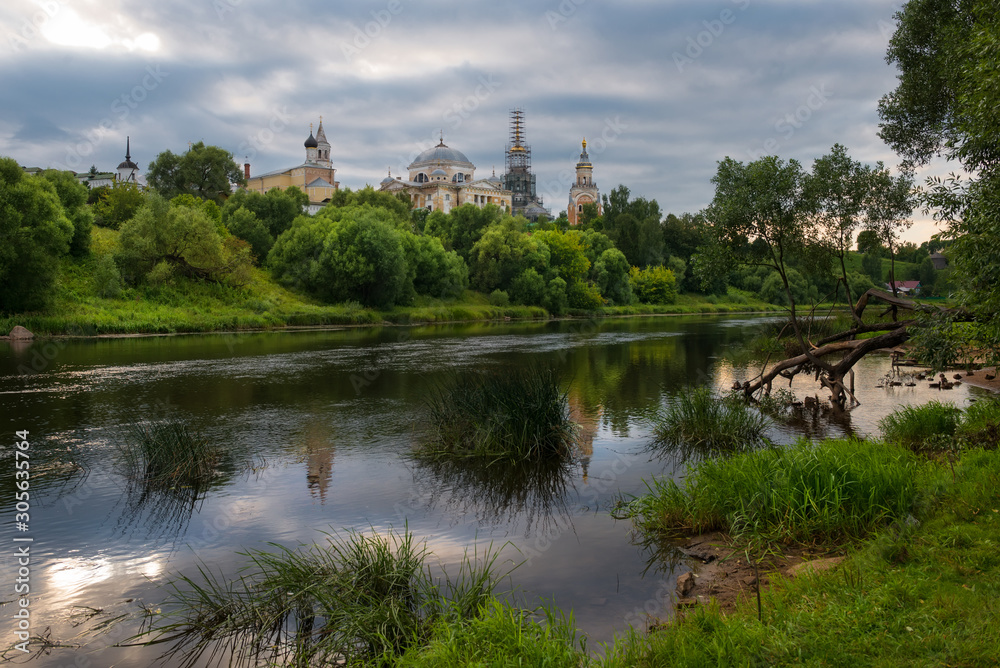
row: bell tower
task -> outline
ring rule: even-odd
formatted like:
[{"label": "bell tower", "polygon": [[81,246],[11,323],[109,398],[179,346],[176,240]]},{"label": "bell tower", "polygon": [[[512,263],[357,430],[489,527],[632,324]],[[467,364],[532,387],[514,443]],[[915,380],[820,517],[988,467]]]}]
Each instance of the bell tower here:
[{"label": "bell tower", "polygon": [[576,180],[570,190],[567,217],[570,225],[578,225],[580,221],[579,217],[582,213],[584,204],[596,204],[598,213],[601,214],[601,201],[598,189],[593,180],[593,167],[587,152],[587,143],[585,137],[582,142],[582,151],[576,167]]}]

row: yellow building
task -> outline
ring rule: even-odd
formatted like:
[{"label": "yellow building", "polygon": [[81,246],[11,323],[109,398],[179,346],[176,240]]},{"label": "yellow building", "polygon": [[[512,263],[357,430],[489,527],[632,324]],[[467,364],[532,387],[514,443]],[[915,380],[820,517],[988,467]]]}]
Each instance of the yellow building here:
[{"label": "yellow building", "polygon": [[408,181],[389,175],[380,183],[380,190],[394,194],[404,192],[409,195],[414,208],[426,208],[447,213],[453,208],[468,203],[481,207],[492,203],[510,212],[512,204],[512,193],[502,187],[500,179],[496,175],[483,179],[475,179],[475,167],[464,154],[445,145],[442,138],[439,144],[421,153],[408,167]]},{"label": "yellow building", "polygon": [[249,172],[249,164],[245,165],[246,189],[251,192],[258,192],[262,194],[275,187],[283,190],[295,185],[308,196],[309,202],[308,213],[315,213],[327,203],[339,187],[339,183],[335,179],[335,170],[330,159],[331,146],[326,138],[321,117],[315,138],[313,134],[311,124],[309,138],[305,141],[306,157],[305,162],[295,167],[270,172],[252,177]]}]

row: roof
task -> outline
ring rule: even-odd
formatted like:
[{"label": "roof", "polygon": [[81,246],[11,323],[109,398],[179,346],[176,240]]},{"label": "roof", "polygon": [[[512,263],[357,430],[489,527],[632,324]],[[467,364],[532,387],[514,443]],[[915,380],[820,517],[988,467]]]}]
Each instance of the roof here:
[{"label": "roof", "polygon": [[[894,286],[898,289],[903,289],[910,290],[915,289],[921,287],[921,284],[919,280],[912,280],[908,281],[896,281]],[[890,287],[894,284],[890,283],[888,284]]]},{"label": "roof", "polygon": [[306,187],[331,187],[329,188],[335,187],[331,183],[324,179],[320,177],[309,183]]},{"label": "roof", "polygon": [[419,154],[407,169],[412,169],[426,165],[440,163],[450,163],[462,166],[467,166],[474,169],[474,166],[463,153],[444,144],[442,140],[438,145]]}]

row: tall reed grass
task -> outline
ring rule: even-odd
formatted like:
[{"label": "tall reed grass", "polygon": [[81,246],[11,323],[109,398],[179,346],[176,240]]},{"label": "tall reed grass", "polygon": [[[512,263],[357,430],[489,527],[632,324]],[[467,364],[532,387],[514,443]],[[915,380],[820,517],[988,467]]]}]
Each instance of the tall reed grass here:
[{"label": "tall reed grass", "polygon": [[851,440],[828,440],[816,444],[803,440],[786,448],[773,448],[716,460],[706,460],[690,467],[682,486],[670,478],[658,478],[647,484],[649,494],[634,499],[624,507],[622,514],[631,517],[638,529],[650,536],[676,536],[720,530],[746,542],[813,544],[862,537],[880,526],[908,515],[918,503],[919,479],[926,464],[904,449],[879,443]]},{"label": "tall reed grass", "polygon": [[769,443],[765,435],[772,422],[738,396],[718,396],[710,388],[702,387],[685,390],[675,395],[670,402],[654,419],[654,450],[677,453],[685,460],[727,453],[740,452],[763,446]]},{"label": "tall reed grass", "polygon": [[884,439],[915,451],[980,447],[988,449],[996,448],[1000,435],[1000,400],[988,399],[976,402],[963,411],[952,404],[932,401],[922,405],[901,407],[880,420],[879,427]]},{"label": "tall reed grass", "polygon": [[147,485],[159,486],[192,485],[211,479],[226,458],[222,449],[205,438],[194,433],[182,422],[167,420],[154,421],[138,419],[125,425],[115,442],[126,478],[143,481]]},{"label": "tall reed grass", "polygon": [[429,554],[425,545],[416,542],[409,531],[400,534],[390,530],[385,535],[350,532],[344,535],[330,534],[326,543],[295,550],[272,544],[273,551],[251,550],[240,554],[251,561],[236,580],[228,580],[201,566],[197,577],[181,575],[169,582],[170,599],[164,606],[165,612],[135,638],[148,645],[168,645],[161,658],[180,668],[228,662],[237,665],[384,665],[427,638],[432,628],[442,620],[465,620],[477,617],[501,575],[495,571],[496,553],[467,556],[455,579],[433,577],[426,563]]},{"label": "tall reed grass", "polygon": [[558,374],[552,369],[537,367],[519,368],[515,367],[464,375],[451,385],[440,386],[431,392],[426,399],[428,420],[426,444],[417,451],[420,457],[483,457],[494,460],[540,461],[569,455],[576,436],[576,426],[570,419],[567,395],[561,388]]}]

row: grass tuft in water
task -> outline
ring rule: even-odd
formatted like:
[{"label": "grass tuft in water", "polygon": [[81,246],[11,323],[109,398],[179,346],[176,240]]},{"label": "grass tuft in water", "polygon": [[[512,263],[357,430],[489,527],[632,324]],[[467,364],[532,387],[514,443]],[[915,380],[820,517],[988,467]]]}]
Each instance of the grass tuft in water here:
[{"label": "grass tuft in water", "polygon": [[228,662],[238,665],[287,665],[304,666],[387,662],[428,637],[434,625],[445,619],[462,620],[477,616],[499,578],[494,571],[496,553],[466,556],[457,578],[433,578],[425,563],[429,555],[424,544],[417,544],[409,531],[400,534],[390,531],[385,535],[351,532],[344,536],[330,535],[327,543],[296,550],[273,544],[274,551],[253,550],[239,554],[251,560],[238,579],[230,581],[201,567],[197,577],[180,575],[169,583],[170,599],[164,606],[166,612],[136,638],[147,645],[169,644],[162,658],[180,667]]},{"label": "grass tuft in water", "polygon": [[737,396],[718,396],[709,388],[702,387],[687,390],[676,395],[668,406],[655,417],[653,449],[680,452],[684,460],[748,450],[768,444],[765,433],[771,424],[770,420]]},{"label": "grass tuft in water", "polygon": [[127,477],[131,480],[141,480],[147,486],[197,485],[211,479],[225,459],[222,449],[188,429],[186,425],[177,421],[159,421],[137,420],[123,427],[116,444]]},{"label": "grass tuft in water", "polygon": [[716,460],[706,460],[691,466],[682,487],[671,478],[658,478],[647,484],[650,493],[634,499],[619,509],[619,514],[632,518],[637,528],[651,538],[678,536],[720,530],[743,542],[816,544],[864,537],[880,526],[907,516],[918,504],[918,479],[926,463],[906,450],[885,444],[851,440],[828,440],[816,444],[803,440],[786,448],[767,449]]},{"label": "grass tuft in water", "polygon": [[427,441],[417,454],[422,457],[484,457],[494,460],[540,461],[569,455],[576,436],[576,426],[570,419],[567,395],[561,389],[558,375],[553,369],[531,367],[527,368],[506,368],[485,373],[464,375],[451,385],[438,387],[427,397],[428,429]]}]

